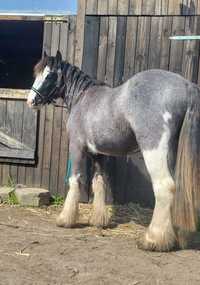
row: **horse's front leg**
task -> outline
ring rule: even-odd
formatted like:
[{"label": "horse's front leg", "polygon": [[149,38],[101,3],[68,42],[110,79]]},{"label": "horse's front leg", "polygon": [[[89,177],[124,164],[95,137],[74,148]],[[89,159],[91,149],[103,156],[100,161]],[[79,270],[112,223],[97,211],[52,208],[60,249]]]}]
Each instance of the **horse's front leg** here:
[{"label": "horse's front leg", "polygon": [[103,173],[103,156],[99,155],[94,158],[95,166],[95,173],[92,182],[92,189],[94,194],[93,205],[92,216],[90,220],[90,224],[99,227],[106,227],[109,223],[109,218],[106,207],[106,185],[105,176]]},{"label": "horse's front leg", "polygon": [[70,152],[72,155],[72,174],[69,180],[69,189],[64,205],[62,212],[60,214],[57,219],[57,225],[63,227],[68,227],[66,228],[74,227],[77,221],[80,196],[80,190],[84,183],[83,182],[84,171],[85,153],[78,146],[75,150],[75,146],[73,146],[73,149],[69,148]]}]

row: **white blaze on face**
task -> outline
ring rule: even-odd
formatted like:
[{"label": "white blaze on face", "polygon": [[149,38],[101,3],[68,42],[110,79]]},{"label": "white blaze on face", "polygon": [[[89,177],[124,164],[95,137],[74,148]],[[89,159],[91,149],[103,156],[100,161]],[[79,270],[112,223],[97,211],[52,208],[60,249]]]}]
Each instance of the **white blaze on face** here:
[{"label": "white blaze on face", "polygon": [[[38,74],[34,82],[33,87],[34,89],[38,90],[42,85],[44,81],[50,72],[50,68],[47,66],[46,66],[43,71],[43,72]],[[32,90],[30,90],[27,100],[27,103],[29,107],[32,107],[32,104],[37,94]]]}]

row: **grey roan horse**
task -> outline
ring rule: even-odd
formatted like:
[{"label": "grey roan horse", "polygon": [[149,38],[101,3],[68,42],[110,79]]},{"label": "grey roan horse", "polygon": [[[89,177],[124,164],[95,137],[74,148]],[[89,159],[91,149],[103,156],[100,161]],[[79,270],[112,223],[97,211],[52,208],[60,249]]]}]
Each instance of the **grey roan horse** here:
[{"label": "grey roan horse", "polygon": [[96,173],[93,178],[94,206],[92,224],[98,226],[106,226],[108,222],[105,205],[104,183],[101,170],[101,162],[102,154],[116,156],[131,154],[136,146],[136,140],[143,155],[146,166],[151,178],[156,202],[152,220],[145,234],[141,239],[140,246],[144,249],[163,251],[171,250],[176,246],[184,247],[187,243],[184,237],[198,229],[198,214],[200,174],[200,90],[198,86],[186,80],[182,77],[174,73],[162,70],[150,70],[139,73],[117,88],[111,88],[106,85],[91,78],[85,74],[78,68],[68,63],[62,62],[62,55],[58,51],[56,57],[50,57],[45,54],[41,60],[35,67],[35,74],[36,78],[27,100],[28,105],[32,108],[53,102],[58,96],[63,98],[69,111],[69,117],[67,125],[69,140],[69,150],[73,160],[72,173],[69,183],[69,191],[62,211],[57,220],[57,225],[65,227],[73,227],[76,222],[81,186],[83,182],[83,170],[84,160],[88,154],[93,156],[96,167]]}]

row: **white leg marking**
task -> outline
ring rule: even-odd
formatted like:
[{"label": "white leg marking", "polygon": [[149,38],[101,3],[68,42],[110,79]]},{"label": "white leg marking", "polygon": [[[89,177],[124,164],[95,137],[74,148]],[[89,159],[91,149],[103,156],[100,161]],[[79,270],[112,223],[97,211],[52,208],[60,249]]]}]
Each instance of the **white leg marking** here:
[{"label": "white leg marking", "polygon": [[87,144],[88,148],[93,154],[97,154],[98,152],[95,145],[96,144],[90,143],[88,140]]},{"label": "white leg marking", "polygon": [[173,200],[173,196],[175,188],[174,182],[170,174],[167,163],[168,143],[170,135],[169,128],[165,125],[165,131],[160,141],[158,148],[148,151],[143,152],[144,159],[146,163],[147,168],[151,177],[153,186],[156,203],[151,223],[145,236],[145,241],[149,247],[154,247],[159,250],[167,250],[173,247],[175,240],[175,236],[172,224],[171,215],[171,207]]},{"label": "white leg marking", "polygon": [[168,121],[172,119],[172,115],[167,111],[163,114],[163,118],[166,123],[168,123]]},{"label": "white leg marking", "polygon": [[80,191],[78,179],[76,176],[72,176],[69,181],[70,188],[66,198],[62,212],[60,214],[57,219],[57,225],[60,226],[67,227],[71,227],[75,225],[78,215],[78,205],[80,197]]},{"label": "white leg marking", "polygon": [[109,221],[108,215],[105,202],[106,198],[106,186],[104,183],[103,178],[101,175],[97,175],[93,178],[92,187],[94,194],[93,207],[93,211],[92,216],[90,223],[95,226],[100,227],[104,227],[108,225]]}]

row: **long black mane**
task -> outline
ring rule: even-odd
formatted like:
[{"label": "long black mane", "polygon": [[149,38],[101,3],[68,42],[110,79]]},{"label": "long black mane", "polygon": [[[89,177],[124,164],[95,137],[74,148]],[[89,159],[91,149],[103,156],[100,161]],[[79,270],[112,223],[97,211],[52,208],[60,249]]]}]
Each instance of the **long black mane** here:
[{"label": "long black mane", "polygon": [[77,103],[77,102],[80,98],[85,92],[85,91],[94,86],[102,85],[106,84],[102,82],[92,78],[77,67],[68,63],[63,62],[61,67],[64,81],[64,100],[68,108],[71,109],[72,106]]}]

